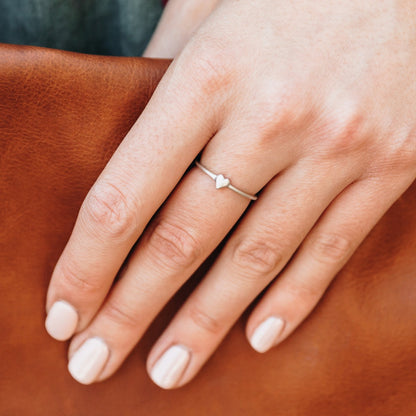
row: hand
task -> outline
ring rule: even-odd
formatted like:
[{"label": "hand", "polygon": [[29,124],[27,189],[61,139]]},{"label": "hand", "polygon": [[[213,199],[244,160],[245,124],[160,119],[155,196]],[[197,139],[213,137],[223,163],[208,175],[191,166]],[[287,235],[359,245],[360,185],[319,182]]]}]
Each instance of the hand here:
[{"label": "hand", "polygon": [[[283,341],[308,316],[332,280],[379,219],[416,178],[416,46],[415,5],[410,0],[342,1],[224,0],[217,3],[174,60],[145,109],[84,200],[72,234],[54,270],[47,297],[47,327],[52,336],[64,340],[76,333],[69,347],[70,373],[83,384],[104,380],[113,374],[136,344],[161,308],[239,221],[211,270],[177,313],[150,353],[147,364],[150,377],[163,388],[179,387],[190,381],[211,355],[236,320],[257,295],[270,284],[247,322],[247,336],[255,350],[263,352]],[[227,188],[216,190],[212,179],[196,167],[184,173],[201,151],[201,163],[215,173],[222,173],[235,187],[260,197],[247,209],[250,201]],[[109,291],[117,272],[137,240],[117,283]]]}]

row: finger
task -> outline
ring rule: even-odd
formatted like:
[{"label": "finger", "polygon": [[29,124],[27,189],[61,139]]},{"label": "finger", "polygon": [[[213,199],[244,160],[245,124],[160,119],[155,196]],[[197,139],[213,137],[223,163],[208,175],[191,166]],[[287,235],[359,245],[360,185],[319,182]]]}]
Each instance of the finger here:
[{"label": "finger", "polygon": [[411,182],[407,178],[400,183],[389,181],[375,181],[371,179],[363,179],[353,184],[341,193],[324,214],[302,244],[299,250],[288,266],[267,291],[252,313],[247,324],[247,336],[253,348],[263,353],[289,336],[311,312],[335,276],[344,265],[366,236],[397,198],[410,186]]},{"label": "finger", "polygon": [[[226,188],[217,190],[214,181],[199,169],[195,167],[186,174],[159,213],[151,222],[132,253],[121,277],[113,288],[104,304],[89,326],[72,340],[69,350],[69,369],[74,378],[83,383],[103,380],[111,375],[119,366],[140,338],[148,326],[169,299],[219,243],[235,223],[249,204],[249,200]],[[239,159],[232,151],[236,142],[231,135],[234,129],[230,128],[221,131],[212,139],[206,149],[212,146],[219,147],[228,138],[230,148],[219,153],[220,157],[209,167],[215,172],[221,172],[232,180],[232,184],[254,194],[267,183],[272,174],[260,164],[253,169],[249,169],[250,159],[245,156]],[[86,339],[97,337],[105,341],[111,354],[104,366],[87,377],[78,371],[79,354]],[[269,152],[276,168],[284,166],[288,159],[284,152],[274,155]]]},{"label": "finger", "polygon": [[[50,335],[61,340],[70,338],[74,332],[84,329],[99,307],[123,261],[149,220],[180,179],[189,165],[217,129],[218,117],[214,120],[211,108],[201,97],[206,93],[207,85],[202,81],[203,75],[196,71],[193,64],[179,64],[179,70],[175,63],[168,70],[142,114],[125,138],[84,200],[71,236],[54,270],[48,291],[46,306],[48,314],[45,324]],[[217,106],[214,90],[210,98],[212,105]],[[196,113],[201,117],[189,116]]]},{"label": "finger", "polygon": [[198,0],[170,0],[167,4],[159,22],[146,49],[143,54],[144,57],[157,58],[173,58],[181,51],[188,41],[193,33],[213,10],[217,4],[219,0],[205,0],[202,2]]},{"label": "finger", "polygon": [[340,175],[326,187],[322,187],[322,181],[326,179],[333,168],[321,165],[318,172],[315,162],[305,161],[296,164],[272,181],[262,193],[260,198],[245,216],[227,243],[220,256],[202,282],[185,303],[153,348],[148,359],[148,370],[154,382],[164,388],[179,387],[191,380],[213,352],[227,332],[246,307],[273,278],[289,259],[306,234],[328,204],[347,184],[346,175]]}]

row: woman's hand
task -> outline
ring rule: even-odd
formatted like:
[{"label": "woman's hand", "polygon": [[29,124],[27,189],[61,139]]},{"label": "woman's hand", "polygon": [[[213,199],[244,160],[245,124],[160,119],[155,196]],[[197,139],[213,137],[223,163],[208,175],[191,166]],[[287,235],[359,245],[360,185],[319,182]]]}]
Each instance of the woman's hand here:
[{"label": "woman's hand", "polygon": [[[47,329],[53,337],[64,340],[76,333],[69,348],[69,370],[81,384],[104,380],[114,373],[141,337],[158,312],[242,217],[210,271],[173,319],[150,352],[147,369],[155,383],[165,388],[182,386],[193,378],[244,310],[267,285],[271,285],[250,316],[246,332],[253,348],[262,353],[283,340],[308,316],[336,274],[380,218],[416,177],[416,34],[414,1],[406,0],[296,0],[224,0],[217,3],[170,66],[146,108],[87,195],[69,241],[54,270],[47,298]],[[225,175],[235,187],[260,197],[247,208],[250,201],[227,188],[217,190],[214,181],[197,167],[185,172],[202,150],[201,163],[215,173]],[[108,292],[121,265],[138,239],[114,289]]]}]

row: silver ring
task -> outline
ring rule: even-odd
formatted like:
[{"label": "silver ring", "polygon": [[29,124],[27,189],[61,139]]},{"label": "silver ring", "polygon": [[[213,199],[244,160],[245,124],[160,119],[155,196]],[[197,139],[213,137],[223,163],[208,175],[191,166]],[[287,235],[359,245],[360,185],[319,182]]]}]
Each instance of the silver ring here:
[{"label": "silver ring", "polygon": [[244,197],[254,201],[257,200],[258,197],[254,195],[249,194],[233,186],[228,178],[225,177],[221,174],[216,174],[212,172],[202,165],[197,161],[195,161],[196,166],[200,168],[203,172],[213,179],[215,180],[216,189],[224,188],[226,187]]}]

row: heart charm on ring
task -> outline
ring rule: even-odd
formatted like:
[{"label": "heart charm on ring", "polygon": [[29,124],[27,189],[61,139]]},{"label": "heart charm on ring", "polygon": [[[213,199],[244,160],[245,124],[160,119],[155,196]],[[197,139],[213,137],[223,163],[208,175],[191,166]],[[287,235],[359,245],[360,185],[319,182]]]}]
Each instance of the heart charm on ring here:
[{"label": "heart charm on ring", "polygon": [[218,189],[229,186],[230,185],[230,181],[227,177],[226,179],[221,173],[219,176],[218,174],[215,180],[216,182],[216,189]]}]

